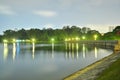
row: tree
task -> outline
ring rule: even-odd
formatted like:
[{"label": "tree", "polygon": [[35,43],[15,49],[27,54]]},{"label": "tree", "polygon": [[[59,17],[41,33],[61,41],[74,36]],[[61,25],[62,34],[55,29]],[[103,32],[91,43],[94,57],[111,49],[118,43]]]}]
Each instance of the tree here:
[{"label": "tree", "polygon": [[45,29],[45,28],[41,30],[39,29],[33,28],[29,30],[21,29],[16,31],[12,30],[8,30],[4,31],[4,33],[3,37],[9,40],[14,39],[12,38],[19,39],[30,39],[34,38],[38,41],[50,41],[51,39],[52,38],[53,38],[57,41],[63,41],[67,38],[73,38],[73,39],[77,37],[82,38],[83,35],[86,36],[86,39],[93,40],[94,38],[95,33],[98,37],[97,38],[97,39],[101,39],[101,35],[98,31],[94,30],[89,29],[91,28],[84,27],[81,29],[80,27],[76,26],[70,26],[72,27],[68,26],[65,26],[61,29],[55,29],[49,28]]},{"label": "tree", "polygon": [[8,30],[4,31],[3,39],[4,38],[10,39],[9,40],[17,37],[18,36],[16,31],[12,30]]},{"label": "tree", "polygon": [[107,32],[107,34],[106,32],[102,38],[104,40],[115,40],[115,36],[113,32]]},{"label": "tree", "polygon": [[101,39],[101,35],[98,31],[94,30],[91,30],[87,32],[87,38],[90,40],[94,40],[94,39],[95,34],[97,36],[97,40],[100,40]]},{"label": "tree", "polygon": [[18,31],[18,39],[29,39],[27,32],[25,29],[22,29]]},{"label": "tree", "polygon": [[85,27],[82,28],[82,33],[85,34],[92,29]]},{"label": "tree", "polygon": [[4,36],[0,35],[0,42],[2,42],[3,37]]},{"label": "tree", "polygon": [[113,31],[113,32],[117,32],[120,31],[120,26],[116,26],[116,27]]}]

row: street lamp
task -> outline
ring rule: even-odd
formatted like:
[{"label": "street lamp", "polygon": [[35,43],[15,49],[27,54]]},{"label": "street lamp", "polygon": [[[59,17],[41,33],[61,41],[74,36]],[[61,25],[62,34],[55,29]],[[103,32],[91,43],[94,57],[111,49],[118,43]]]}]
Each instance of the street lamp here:
[{"label": "street lamp", "polygon": [[54,42],[54,38],[51,38],[51,41]]},{"label": "street lamp", "polygon": [[3,42],[6,43],[9,41],[5,39],[4,38]]},{"label": "street lamp", "polygon": [[33,43],[34,42],[37,41],[33,38],[31,39]]},{"label": "street lamp", "polygon": [[96,40],[98,36],[96,35],[94,35],[94,40]]},{"label": "street lamp", "polygon": [[75,38],[77,42],[80,38],[76,37],[77,38]]},{"label": "street lamp", "polygon": [[68,41],[67,37],[65,40],[66,41]]},{"label": "street lamp", "polygon": [[83,41],[85,38],[85,36],[82,36]]},{"label": "street lamp", "polygon": [[16,39],[11,40],[14,42],[16,42]]}]

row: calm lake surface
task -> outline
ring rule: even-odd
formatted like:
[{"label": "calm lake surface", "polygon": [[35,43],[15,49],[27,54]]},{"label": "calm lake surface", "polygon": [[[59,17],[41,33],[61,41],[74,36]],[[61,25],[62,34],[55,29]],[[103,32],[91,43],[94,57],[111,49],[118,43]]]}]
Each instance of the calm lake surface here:
[{"label": "calm lake surface", "polygon": [[13,43],[9,44],[5,43],[1,43],[0,46],[0,80],[61,80],[65,77],[87,66],[98,60],[99,60],[113,53],[114,52],[110,49],[101,48],[94,46],[88,46],[84,44],[72,43],[54,44],[55,43],[49,44],[45,44],[25,43]]}]

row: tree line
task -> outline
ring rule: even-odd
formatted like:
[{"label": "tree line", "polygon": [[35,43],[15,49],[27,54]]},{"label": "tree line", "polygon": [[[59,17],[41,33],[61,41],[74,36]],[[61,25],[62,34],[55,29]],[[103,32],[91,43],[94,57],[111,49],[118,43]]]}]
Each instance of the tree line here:
[{"label": "tree line", "polygon": [[14,39],[27,40],[27,39],[29,40],[33,38],[37,40],[38,41],[50,41],[51,38],[53,38],[57,41],[64,41],[66,37],[67,38],[72,38],[79,37],[81,40],[84,35],[85,37],[84,41],[85,40],[94,40],[94,35],[97,35],[97,40],[114,40],[118,39],[116,40],[120,39],[120,26],[116,26],[116,27],[112,32],[108,32],[103,35],[98,31],[96,30],[92,30],[89,28],[85,27],[81,28],[77,26],[65,26],[61,29],[54,29],[50,28],[44,29],[46,28],[42,29],[32,28],[28,30],[23,29],[23,28],[19,30],[12,30],[10,29],[3,32],[3,35],[0,35],[0,41],[2,41],[4,39],[10,40]]}]

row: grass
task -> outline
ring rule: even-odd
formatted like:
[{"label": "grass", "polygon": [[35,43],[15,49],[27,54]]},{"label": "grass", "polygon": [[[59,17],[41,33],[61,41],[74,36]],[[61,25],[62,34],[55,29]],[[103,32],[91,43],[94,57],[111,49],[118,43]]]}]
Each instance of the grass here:
[{"label": "grass", "polygon": [[100,74],[100,76],[95,80],[120,80],[120,59],[118,59],[118,60],[113,63],[113,64],[108,67],[110,68],[107,68],[107,69],[103,71],[104,72]]}]

